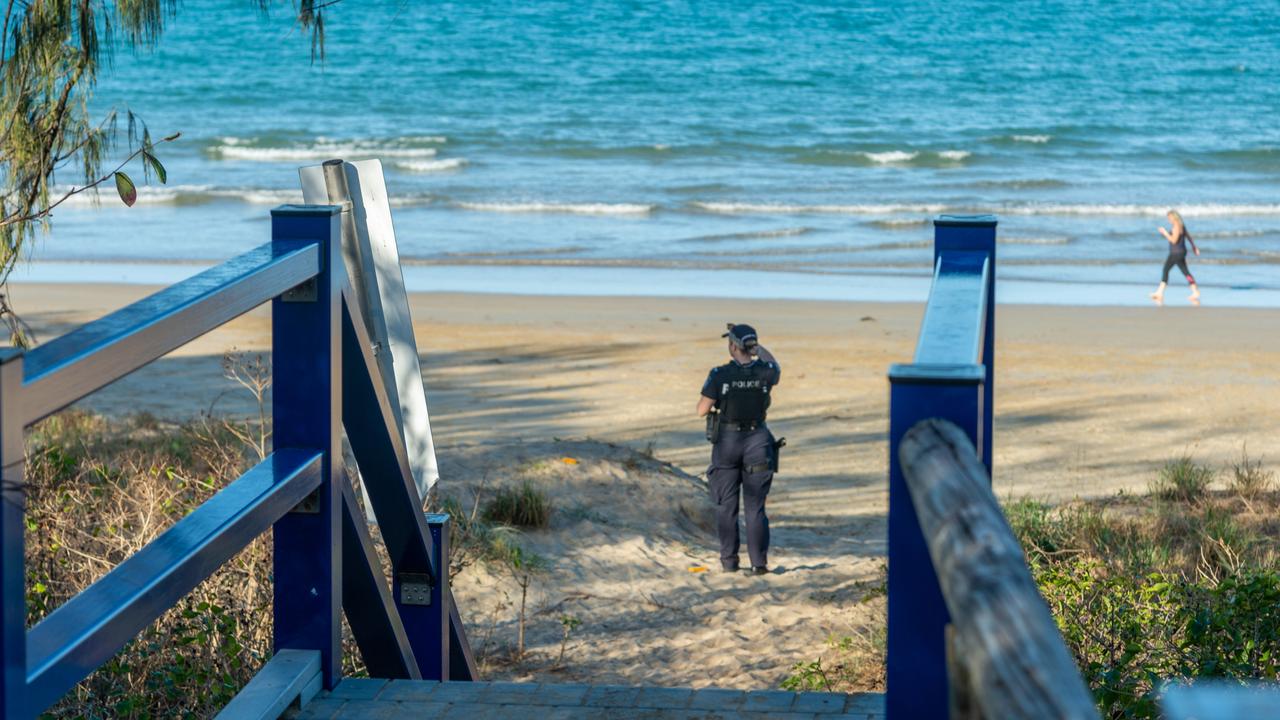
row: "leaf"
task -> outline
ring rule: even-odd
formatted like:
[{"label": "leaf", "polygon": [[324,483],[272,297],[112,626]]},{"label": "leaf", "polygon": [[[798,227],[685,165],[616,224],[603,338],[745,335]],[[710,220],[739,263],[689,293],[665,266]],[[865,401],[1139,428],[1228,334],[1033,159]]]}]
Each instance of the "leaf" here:
[{"label": "leaf", "polygon": [[127,206],[132,207],[135,203],[137,199],[137,192],[136,187],[131,179],[123,172],[116,171],[115,176],[116,187],[120,198]]},{"label": "leaf", "polygon": [[162,184],[167,184],[167,173],[164,167],[156,157],[149,152],[144,151],[143,156],[145,161],[155,173]]}]

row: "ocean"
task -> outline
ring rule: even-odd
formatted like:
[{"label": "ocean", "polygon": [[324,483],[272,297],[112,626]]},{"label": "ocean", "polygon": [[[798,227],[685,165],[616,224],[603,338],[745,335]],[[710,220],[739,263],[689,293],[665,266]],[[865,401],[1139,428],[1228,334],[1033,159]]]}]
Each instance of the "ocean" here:
[{"label": "ocean", "polygon": [[296,168],[331,158],[382,158],[411,289],[885,299],[923,298],[930,270],[931,218],[941,213],[995,213],[999,218],[999,277],[1014,301],[1140,303],[1158,280],[1166,245],[1156,230],[1168,208],[1179,208],[1204,254],[1190,260],[1209,304],[1280,305],[1280,42],[1280,5],[1264,3],[906,1],[874,3],[764,2],[342,2],[326,10],[326,58],[312,64],[308,38],[293,27],[287,8],[263,17],[242,0],[183,3],[154,53],[119,51],[94,90],[93,108],[132,110],[157,137],[181,131],[182,139],[160,149],[170,182],[144,186],[137,206],[125,209],[111,192],[60,207],[21,278],[155,280],[179,276],[267,241],[271,206],[300,200]]}]

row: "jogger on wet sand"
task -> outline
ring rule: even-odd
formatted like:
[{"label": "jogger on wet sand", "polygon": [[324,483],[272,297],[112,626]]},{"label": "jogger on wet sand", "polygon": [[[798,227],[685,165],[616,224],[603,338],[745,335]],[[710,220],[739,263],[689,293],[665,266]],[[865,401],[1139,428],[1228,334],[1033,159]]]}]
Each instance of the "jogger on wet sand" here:
[{"label": "jogger on wet sand", "polygon": [[1163,295],[1168,283],[1170,270],[1176,265],[1186,278],[1191,289],[1190,301],[1198,303],[1200,293],[1195,279],[1189,271],[1186,261],[1188,243],[1196,256],[1201,253],[1186,228],[1182,218],[1177,211],[1170,209],[1166,215],[1172,226],[1169,230],[1159,226],[1159,231],[1169,244],[1168,255],[1163,266],[1162,279],[1156,291],[1149,296],[1158,303],[1163,303]]}]

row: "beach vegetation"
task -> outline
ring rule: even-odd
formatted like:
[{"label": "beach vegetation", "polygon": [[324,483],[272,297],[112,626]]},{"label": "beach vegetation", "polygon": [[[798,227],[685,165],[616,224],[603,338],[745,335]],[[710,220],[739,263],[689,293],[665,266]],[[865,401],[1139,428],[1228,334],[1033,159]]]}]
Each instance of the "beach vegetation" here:
[{"label": "beach vegetation", "polygon": [[[88,106],[98,75],[109,67],[113,54],[119,50],[148,51],[156,47],[167,23],[180,9],[173,0],[83,0],[33,0],[6,3],[0,34],[0,318],[5,322],[13,344],[24,346],[32,341],[30,329],[15,315],[7,300],[8,278],[37,233],[49,231],[52,211],[73,196],[112,182],[120,200],[131,207],[138,198],[137,185],[129,173],[140,171],[144,180],[168,181],[157,147],[179,138],[176,127],[157,140],[134,112],[109,109],[96,118]],[[323,53],[324,25],[323,11],[333,0],[292,0],[297,23],[310,34],[314,58]],[[278,0],[248,0],[245,11],[267,11]]]},{"label": "beach vegetation", "polygon": [[1275,472],[1264,468],[1260,458],[1250,458],[1247,449],[1247,445],[1242,445],[1240,460],[1231,463],[1229,477],[1230,486],[1240,497],[1251,500],[1272,489],[1275,477]]},{"label": "beach vegetation", "polygon": [[556,667],[562,667],[565,653],[568,642],[573,631],[582,624],[580,618],[568,614],[560,615],[560,620],[562,628],[562,635],[559,653],[556,663]]},{"label": "beach vegetation", "polygon": [[528,592],[534,580],[548,570],[549,565],[545,558],[524,548],[518,541],[519,532],[509,527],[497,528],[487,561],[501,569],[516,585],[520,591],[520,597],[517,618],[517,642],[514,656],[518,660],[524,656]]},{"label": "beach vegetation", "polygon": [[545,492],[536,486],[531,479],[524,478],[517,487],[499,487],[485,504],[482,515],[485,520],[494,524],[523,528],[544,528],[549,524],[552,508],[551,503]]},{"label": "beach vegetation", "polygon": [[[1193,463],[1176,461],[1165,466],[1152,484],[1158,503],[1142,496],[1119,494],[1112,498],[1054,506],[1025,498],[1005,503],[1006,516],[1025,550],[1032,573],[1105,718],[1159,718],[1158,702],[1165,682],[1181,683],[1200,678],[1274,681],[1280,678],[1280,564],[1276,552],[1280,545],[1275,518],[1280,510],[1280,494],[1269,489],[1269,481],[1247,492],[1208,490],[1204,478],[1212,472]],[[1249,461],[1256,473],[1266,473],[1260,462]]]},{"label": "beach vegetation", "polygon": [[1213,468],[1197,463],[1189,453],[1167,461],[1150,484],[1151,494],[1162,500],[1194,501],[1200,499],[1209,488],[1218,473]]},{"label": "beach vegetation", "polygon": [[[159,535],[246,470],[255,457],[223,422],[204,419],[185,424],[168,424],[146,416],[114,420],[79,411],[67,411],[36,425],[27,437],[26,516],[27,622],[33,625]],[[271,654],[272,554],[269,535],[257,538],[46,712],[48,717],[169,717],[213,715],[241,688]]]},{"label": "beach vegetation", "polygon": [[876,604],[881,610],[873,616],[876,620],[846,635],[831,635],[825,640],[825,653],[814,660],[795,663],[780,684],[781,689],[795,691],[841,692],[883,692],[885,672],[884,665],[887,649],[887,627],[884,622],[883,598]]}]

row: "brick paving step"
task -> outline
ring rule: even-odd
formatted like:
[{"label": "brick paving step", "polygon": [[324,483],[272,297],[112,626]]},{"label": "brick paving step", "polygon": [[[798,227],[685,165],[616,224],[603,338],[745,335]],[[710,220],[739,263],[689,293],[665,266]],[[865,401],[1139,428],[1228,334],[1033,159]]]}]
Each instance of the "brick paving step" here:
[{"label": "brick paving step", "polygon": [[490,682],[447,682],[348,678],[329,693],[321,693],[300,710],[292,710],[283,716],[300,720],[409,720],[413,718],[434,718],[478,720],[592,720],[600,718],[626,720],[875,720],[885,718],[883,693],[840,694],[836,693],[619,686],[603,685]]}]

